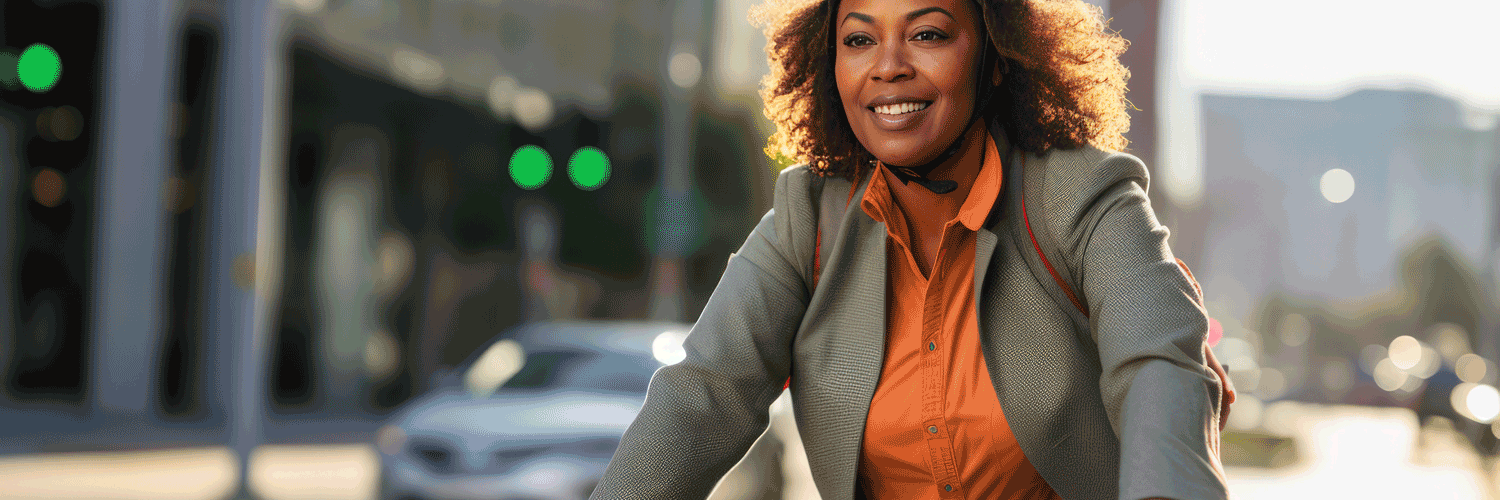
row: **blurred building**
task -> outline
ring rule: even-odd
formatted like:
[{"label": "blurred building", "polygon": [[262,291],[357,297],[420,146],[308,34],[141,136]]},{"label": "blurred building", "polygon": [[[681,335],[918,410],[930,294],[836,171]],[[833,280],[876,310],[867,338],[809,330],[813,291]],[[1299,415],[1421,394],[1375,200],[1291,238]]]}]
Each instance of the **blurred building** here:
[{"label": "blurred building", "polygon": [[[713,26],[746,24],[705,1],[685,15],[664,17],[657,2],[298,0],[238,3],[194,0],[147,5],[36,1],[5,2],[0,60],[14,63],[29,44],[46,42],[61,52],[65,75],[50,95],[25,89],[16,75],[0,74],[0,222],[13,244],[4,247],[0,344],[0,452],[36,450],[62,443],[81,448],[175,442],[223,443],[226,424],[239,412],[235,380],[263,373],[268,437],[363,431],[347,419],[368,420],[425,390],[430,380],[506,327],[530,318],[565,316],[636,318],[649,314],[653,247],[663,218],[643,203],[662,185],[663,119],[669,88],[680,88],[685,156],[697,204],[683,205],[689,244],[680,248],[683,315],[696,318],[731,252],[769,206],[774,169],[761,152],[767,132],[755,95],[761,42],[712,39]],[[265,80],[267,126],[243,138],[224,113],[247,98],[235,94],[234,74]],[[266,5],[265,52],[246,49],[235,30],[247,5]],[[589,150],[605,159],[603,178],[580,180],[569,167]],[[249,371],[240,361],[246,337],[266,350],[261,368]],[[223,242],[242,237],[271,256],[263,268],[254,252],[226,249]],[[225,159],[247,149],[267,158],[252,170]],[[160,48],[145,66],[122,40]],[[545,163],[547,175],[535,186],[516,177]],[[690,82],[668,72],[669,58],[682,54],[676,75],[696,72]],[[246,307],[241,316],[225,316],[224,300]],[[543,153],[538,160],[516,160],[525,148]],[[546,218],[524,216],[534,206],[547,206]],[[145,75],[125,78],[123,64]]]},{"label": "blurred building", "polygon": [[[1266,354],[1283,352],[1266,361],[1286,370],[1288,391],[1317,376],[1316,369],[1299,370],[1311,360],[1350,365],[1362,344],[1385,344],[1398,334],[1419,335],[1438,321],[1460,324],[1475,351],[1493,360],[1497,354],[1496,269],[1500,252],[1500,130],[1493,118],[1468,109],[1460,102],[1421,91],[1362,90],[1331,101],[1220,95],[1202,96],[1205,200],[1198,216],[1207,223],[1201,260],[1194,272],[1203,283],[1211,312],[1251,328]],[[1353,185],[1341,181],[1334,168],[1348,173]],[[1350,337],[1323,342],[1328,335]],[[1246,335],[1228,329],[1225,335]],[[1267,306],[1280,312],[1267,315]]]}]

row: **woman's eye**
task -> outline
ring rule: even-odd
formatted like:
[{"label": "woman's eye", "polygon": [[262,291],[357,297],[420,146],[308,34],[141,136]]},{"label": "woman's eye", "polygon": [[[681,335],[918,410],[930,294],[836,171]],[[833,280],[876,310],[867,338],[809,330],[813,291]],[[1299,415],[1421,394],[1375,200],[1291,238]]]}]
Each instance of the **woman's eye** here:
[{"label": "woman's eye", "polygon": [[934,41],[946,39],[946,35],[936,30],[929,29],[920,32],[913,36],[913,41]]},{"label": "woman's eye", "polygon": [[862,34],[852,34],[845,37],[843,41],[844,45],[852,47],[864,46],[873,43],[873,40],[867,36]]}]

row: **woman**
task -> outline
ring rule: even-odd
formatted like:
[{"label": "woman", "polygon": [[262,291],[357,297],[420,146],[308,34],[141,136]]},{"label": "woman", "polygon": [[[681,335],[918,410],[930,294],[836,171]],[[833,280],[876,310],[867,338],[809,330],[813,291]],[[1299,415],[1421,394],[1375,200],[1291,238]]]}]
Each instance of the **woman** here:
[{"label": "woman", "polygon": [[773,72],[763,96],[778,130],[768,151],[807,162],[781,172],[773,206],[736,254],[686,342],[687,359],[657,371],[640,415],[628,430],[593,498],[703,498],[767,426],[767,408],[789,376],[796,419],[823,500],[866,498],[1069,499],[1226,498],[1216,439],[1229,398],[1221,389],[1222,371],[1204,346],[1208,323],[1196,285],[1173,258],[1145,196],[1146,172],[1139,159],[1110,151],[1123,147],[1125,70],[1117,60],[1126,42],[1104,31],[1097,9],[1075,0],[826,0],[797,7],[774,0],[758,12],[768,25]]}]

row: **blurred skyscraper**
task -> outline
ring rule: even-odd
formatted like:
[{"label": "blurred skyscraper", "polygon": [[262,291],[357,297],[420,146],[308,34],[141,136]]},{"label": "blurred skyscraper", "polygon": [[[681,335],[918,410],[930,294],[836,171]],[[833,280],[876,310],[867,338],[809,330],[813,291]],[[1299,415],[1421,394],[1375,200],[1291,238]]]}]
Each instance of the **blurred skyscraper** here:
[{"label": "blurred skyscraper", "polygon": [[[1270,294],[1281,292],[1331,303],[1357,303],[1400,288],[1400,258],[1418,244],[1429,239],[1443,240],[1471,276],[1490,276],[1483,287],[1489,296],[1495,296],[1494,274],[1500,231],[1500,133],[1494,122],[1451,99],[1416,91],[1364,90],[1330,101],[1215,95],[1202,96],[1206,196],[1200,216],[1207,220],[1203,257],[1196,271],[1212,304],[1246,322]],[[1479,318],[1479,330],[1492,331],[1494,318]],[[1347,185],[1335,168],[1353,177],[1351,196]]]}]

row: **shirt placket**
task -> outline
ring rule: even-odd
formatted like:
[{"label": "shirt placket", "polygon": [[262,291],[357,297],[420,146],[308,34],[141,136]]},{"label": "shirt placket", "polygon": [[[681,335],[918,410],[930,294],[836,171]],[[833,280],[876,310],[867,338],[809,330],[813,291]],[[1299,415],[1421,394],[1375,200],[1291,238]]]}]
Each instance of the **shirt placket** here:
[{"label": "shirt placket", "polygon": [[922,383],[922,415],[932,471],[940,498],[949,499],[959,499],[964,498],[958,475],[949,429],[945,415],[947,387],[947,362],[952,353],[944,350],[951,347],[951,333],[943,330],[945,311],[943,298],[946,292],[943,281],[947,275],[943,272],[952,246],[950,224],[945,226],[941,238],[938,258],[931,270],[924,296],[922,326],[923,342],[926,354],[923,358],[921,373]]}]

